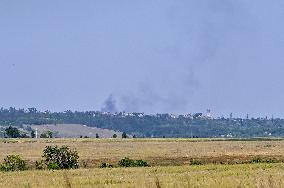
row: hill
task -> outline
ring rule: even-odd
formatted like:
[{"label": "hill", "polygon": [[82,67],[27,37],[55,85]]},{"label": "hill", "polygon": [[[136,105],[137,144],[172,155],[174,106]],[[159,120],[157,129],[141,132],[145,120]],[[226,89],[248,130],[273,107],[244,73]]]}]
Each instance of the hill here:
[{"label": "hill", "polygon": [[115,134],[119,137],[121,137],[122,133],[107,129],[103,129],[95,127],[89,127],[85,125],[75,124],[51,124],[47,125],[31,125],[30,127],[33,129],[37,129],[39,134],[49,131],[53,132],[55,137],[64,138],[75,138],[84,137],[95,138],[97,133],[100,138],[110,138]]}]

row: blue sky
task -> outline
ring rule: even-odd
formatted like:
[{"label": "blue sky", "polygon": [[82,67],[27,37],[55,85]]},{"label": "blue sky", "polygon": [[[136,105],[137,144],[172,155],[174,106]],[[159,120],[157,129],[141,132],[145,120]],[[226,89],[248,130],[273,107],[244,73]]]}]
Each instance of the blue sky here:
[{"label": "blue sky", "polygon": [[232,111],[235,116],[244,116],[248,113],[252,116],[275,116],[284,117],[284,88],[282,82],[284,75],[284,1],[280,0],[269,1],[265,0],[149,0],[142,1],[124,0],[86,0],[82,1],[66,0],[50,1],[28,0],[0,0],[0,73],[1,85],[0,96],[1,106],[36,107],[42,110],[62,111],[67,109],[76,110],[99,110],[110,102],[115,109],[122,111],[136,111],[148,113],[160,113],[167,112],[178,113],[203,112],[209,107],[216,116],[224,115],[228,116]]}]

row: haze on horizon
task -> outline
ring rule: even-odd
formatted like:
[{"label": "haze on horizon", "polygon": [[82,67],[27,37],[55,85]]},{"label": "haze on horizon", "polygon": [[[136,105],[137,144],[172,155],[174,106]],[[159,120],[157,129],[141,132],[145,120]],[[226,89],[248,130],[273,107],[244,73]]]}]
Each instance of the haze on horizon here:
[{"label": "haze on horizon", "polygon": [[284,117],[284,88],[282,82],[284,78],[284,7],[284,1],[248,0],[154,0],[138,1],[124,0],[120,1],[110,0],[102,1],[94,0],[76,1],[72,0],[48,1],[29,0],[25,1],[0,0],[0,77],[1,81],[0,106],[7,107],[35,107],[42,110],[62,111],[67,109],[76,110],[98,110],[106,108],[122,111],[153,113],[162,113],[166,112],[177,113],[202,112],[209,108],[216,115],[229,115],[232,111],[234,115],[244,117],[247,113],[253,116],[273,116]]}]

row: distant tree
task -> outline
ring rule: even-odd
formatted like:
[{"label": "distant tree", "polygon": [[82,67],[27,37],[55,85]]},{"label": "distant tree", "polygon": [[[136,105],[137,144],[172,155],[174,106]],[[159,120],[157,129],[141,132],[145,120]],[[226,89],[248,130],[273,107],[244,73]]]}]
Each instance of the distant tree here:
[{"label": "distant tree", "polygon": [[47,131],[48,138],[53,138],[53,132],[51,131]]},{"label": "distant tree", "polygon": [[21,136],[20,132],[17,128],[10,126],[9,127],[5,129],[6,136],[10,138],[20,138]]},{"label": "distant tree", "polygon": [[133,135],[133,138],[137,138],[136,135]]},{"label": "distant tree", "polygon": [[112,138],[117,138],[117,134],[113,134]]},{"label": "distant tree", "polygon": [[31,132],[31,138],[35,138],[36,134],[35,136],[35,131],[33,129]]},{"label": "distant tree", "polygon": [[127,134],[124,132],[122,134],[122,138],[128,138]]},{"label": "distant tree", "polygon": [[40,138],[48,138],[47,134],[45,133],[41,133],[40,136]]},{"label": "distant tree", "polygon": [[99,136],[97,132],[96,134],[96,138],[99,138]]}]

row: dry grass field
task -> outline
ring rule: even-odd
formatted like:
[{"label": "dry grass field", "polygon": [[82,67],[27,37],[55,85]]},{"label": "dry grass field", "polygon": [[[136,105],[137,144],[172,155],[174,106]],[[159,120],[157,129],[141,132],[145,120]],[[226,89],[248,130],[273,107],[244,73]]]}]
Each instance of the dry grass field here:
[{"label": "dry grass field", "polygon": [[163,167],[132,168],[96,169],[81,169],[65,171],[42,171],[38,170],[30,171],[14,172],[0,173],[0,187],[19,188],[23,187],[32,188],[42,187],[47,188],[59,188],[64,187],[68,188],[72,187],[76,188],[82,187],[86,188],[97,187],[118,187],[123,188],[127,187],[148,188],[157,187],[184,188],[198,187],[213,188],[240,188],[244,187],[261,188],[276,188],[284,187],[284,165],[282,164],[252,164],[230,165],[213,165],[191,166]]},{"label": "dry grass field", "polygon": [[87,167],[96,167],[102,162],[117,163],[117,161],[125,157],[147,160],[151,166],[165,166],[182,165],[189,164],[190,159],[195,159],[202,160],[209,163],[214,162],[233,163],[243,161],[250,160],[256,157],[260,157],[266,159],[284,159],[284,140],[279,140],[271,141],[267,140],[261,141],[225,141],[182,139],[92,139],[88,139],[6,139],[0,140],[0,159],[2,159],[8,155],[13,154],[18,154],[31,163],[41,158],[42,150],[48,145],[67,145],[78,150],[81,161],[85,161],[87,163]]},{"label": "dry grass field", "polygon": [[[284,140],[235,141],[225,140],[185,139],[88,139],[4,139],[0,140],[0,158],[2,159],[8,155],[13,154],[18,154],[27,161],[30,166],[33,166],[35,161],[41,159],[42,151],[47,145],[67,145],[78,150],[81,164],[88,165],[75,170],[61,171],[37,170],[31,170],[19,172],[0,172],[0,187],[83,187],[176,187],[251,187],[284,187],[284,163],[276,163],[238,164],[258,157],[262,159],[273,159],[284,160]],[[146,160],[152,166],[143,168],[120,168],[104,169],[96,168],[103,162],[115,164],[124,157]],[[189,165],[192,159],[203,161],[205,165]]]}]

